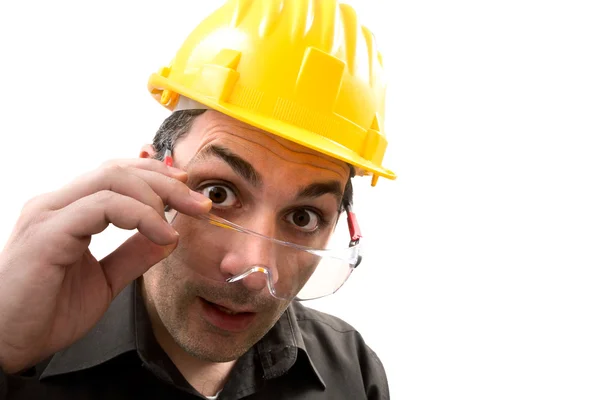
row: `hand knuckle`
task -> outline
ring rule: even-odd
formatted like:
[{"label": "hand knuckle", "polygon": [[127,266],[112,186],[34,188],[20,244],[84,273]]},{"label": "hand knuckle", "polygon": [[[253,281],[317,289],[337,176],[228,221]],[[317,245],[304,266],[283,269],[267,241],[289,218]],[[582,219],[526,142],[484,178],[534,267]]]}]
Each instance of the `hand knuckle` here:
[{"label": "hand knuckle", "polygon": [[146,204],[144,204],[141,211],[141,217],[144,218],[153,218],[157,213],[155,209],[151,206]]},{"label": "hand knuckle", "polygon": [[170,187],[177,188],[180,184],[181,186],[181,182],[174,178],[170,176],[168,176],[167,175],[166,180],[167,185],[172,186]]},{"label": "hand knuckle", "polygon": [[153,200],[152,202],[155,209],[160,209],[164,208],[164,202],[163,202],[161,197],[158,194],[154,193]]},{"label": "hand knuckle", "polygon": [[104,170],[106,174],[115,176],[122,173],[125,171],[125,167],[123,165],[115,163],[105,167]]},{"label": "hand knuckle", "polygon": [[113,200],[115,193],[109,190],[101,190],[93,194],[93,197],[96,202],[101,203],[106,203]]},{"label": "hand knuckle", "polygon": [[27,201],[22,208],[21,213],[19,220],[28,224],[34,224],[46,220],[51,213],[52,212],[47,205],[47,195],[39,195],[32,198]]},{"label": "hand knuckle", "polygon": [[42,208],[44,203],[45,196],[43,195],[38,195],[26,201],[22,208],[22,213],[29,213],[34,212]]},{"label": "hand knuckle", "polygon": [[111,166],[116,164],[117,162],[117,160],[111,159],[112,160],[108,160],[101,163],[99,167],[101,169],[107,168]]}]

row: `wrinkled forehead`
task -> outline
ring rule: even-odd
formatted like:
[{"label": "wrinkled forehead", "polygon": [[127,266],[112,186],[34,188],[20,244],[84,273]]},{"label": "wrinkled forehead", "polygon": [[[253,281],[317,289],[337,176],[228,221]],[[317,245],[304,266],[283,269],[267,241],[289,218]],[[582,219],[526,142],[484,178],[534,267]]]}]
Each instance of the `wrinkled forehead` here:
[{"label": "wrinkled forehead", "polygon": [[206,157],[205,149],[210,146],[218,146],[223,147],[246,159],[250,163],[258,168],[268,168],[273,167],[297,169],[300,174],[305,169],[305,173],[320,173],[328,175],[335,175],[344,181],[348,179],[350,172],[350,167],[344,162],[278,136],[254,127],[212,110],[209,110],[197,117],[187,135],[177,144],[175,156],[181,169],[185,164],[186,169],[192,168],[196,163],[203,161]]}]

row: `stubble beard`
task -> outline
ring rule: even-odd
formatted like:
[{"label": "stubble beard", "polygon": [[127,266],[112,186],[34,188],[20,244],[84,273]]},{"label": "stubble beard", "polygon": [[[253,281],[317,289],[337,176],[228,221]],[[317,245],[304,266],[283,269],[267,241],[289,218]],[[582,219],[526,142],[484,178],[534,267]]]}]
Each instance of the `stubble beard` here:
[{"label": "stubble beard", "polygon": [[[153,303],[160,320],[177,345],[193,357],[210,362],[226,362],[236,360],[244,354],[272,328],[287,308],[289,303],[258,295],[245,288],[241,283],[213,286],[198,282],[191,282],[176,273],[175,265],[167,258],[161,263],[156,278],[160,283],[155,286]],[[194,304],[199,301],[198,296],[217,303],[221,301],[231,304],[250,306],[260,312],[253,324],[247,331],[239,333],[231,333],[209,325],[193,312]],[[270,314],[270,318],[265,317]]]}]

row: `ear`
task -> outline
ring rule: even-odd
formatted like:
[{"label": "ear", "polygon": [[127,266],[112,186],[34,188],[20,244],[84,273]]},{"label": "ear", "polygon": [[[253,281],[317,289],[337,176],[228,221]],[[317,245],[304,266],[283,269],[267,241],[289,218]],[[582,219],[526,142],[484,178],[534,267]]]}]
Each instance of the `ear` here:
[{"label": "ear", "polygon": [[142,158],[153,158],[156,154],[156,152],[151,144],[145,144],[140,151],[139,157]]}]

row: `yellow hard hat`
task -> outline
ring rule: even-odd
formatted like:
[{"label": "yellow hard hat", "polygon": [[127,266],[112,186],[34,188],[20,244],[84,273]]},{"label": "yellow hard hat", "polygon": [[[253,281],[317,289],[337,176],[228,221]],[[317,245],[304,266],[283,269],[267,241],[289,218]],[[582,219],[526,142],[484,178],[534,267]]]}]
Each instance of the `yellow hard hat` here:
[{"label": "yellow hard hat", "polygon": [[187,38],[170,64],[149,77],[148,89],[161,104],[171,110],[190,107],[182,104],[192,102],[218,111],[256,127],[348,163],[356,167],[357,175],[371,175],[374,187],[379,176],[395,179],[396,175],[381,165],[388,142],[383,131],[385,100],[385,85],[381,58],[372,33],[360,24],[352,7],[334,0],[229,0],[199,24]]}]

